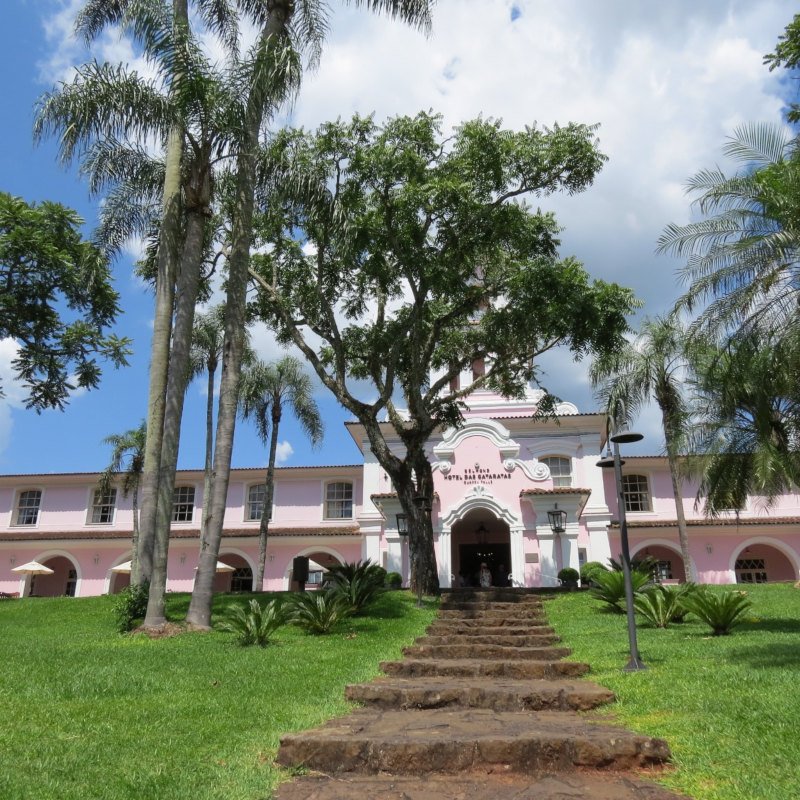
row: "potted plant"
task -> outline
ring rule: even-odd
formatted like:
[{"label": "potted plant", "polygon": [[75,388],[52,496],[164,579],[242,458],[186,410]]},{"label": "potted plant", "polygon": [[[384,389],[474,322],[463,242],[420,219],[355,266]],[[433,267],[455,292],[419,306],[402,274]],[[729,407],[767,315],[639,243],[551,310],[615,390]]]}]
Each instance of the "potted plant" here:
[{"label": "potted plant", "polygon": [[574,590],[578,588],[578,582],[580,575],[578,571],[573,568],[567,567],[560,570],[557,575],[558,578],[562,587]]}]

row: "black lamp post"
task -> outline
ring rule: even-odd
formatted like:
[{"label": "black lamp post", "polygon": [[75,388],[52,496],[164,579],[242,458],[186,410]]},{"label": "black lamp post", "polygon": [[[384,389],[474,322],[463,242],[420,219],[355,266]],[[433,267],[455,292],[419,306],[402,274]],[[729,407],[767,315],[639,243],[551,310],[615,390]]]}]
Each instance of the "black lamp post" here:
[{"label": "black lamp post", "polygon": [[614,473],[620,523],[620,535],[622,552],[621,556],[624,579],[630,659],[622,671],[631,672],[647,669],[639,654],[634,610],[632,580],[624,494],[622,483],[622,473],[621,468],[624,463],[620,457],[619,444],[638,442],[644,438],[641,434],[623,430],[611,436],[610,440],[613,444],[613,457],[609,454],[596,463],[598,467],[605,468],[613,467]]},{"label": "black lamp post", "polygon": [[398,535],[402,537],[408,537],[408,526],[407,517],[405,513],[401,513],[396,515],[396,519]]}]

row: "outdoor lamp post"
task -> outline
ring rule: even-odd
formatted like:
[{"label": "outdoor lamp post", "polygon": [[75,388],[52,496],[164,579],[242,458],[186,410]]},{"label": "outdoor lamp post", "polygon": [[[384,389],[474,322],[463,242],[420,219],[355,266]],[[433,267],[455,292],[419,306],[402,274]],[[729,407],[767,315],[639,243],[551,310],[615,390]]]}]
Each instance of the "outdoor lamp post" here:
[{"label": "outdoor lamp post", "polygon": [[558,509],[557,503],[554,509],[547,512],[549,522],[551,529],[556,536],[566,531],[566,521],[567,515],[566,511]]},{"label": "outdoor lamp post", "polygon": [[623,492],[621,467],[625,463],[620,459],[619,444],[638,442],[644,438],[641,434],[622,430],[610,437],[613,447],[613,457],[609,454],[596,463],[598,467],[605,468],[613,467],[619,513],[621,546],[622,552],[621,556],[624,579],[630,659],[622,671],[631,672],[647,669],[639,654],[634,610],[632,580],[624,494]]},{"label": "outdoor lamp post", "polygon": [[400,513],[396,515],[396,519],[398,535],[402,537],[408,537],[408,526],[407,517],[405,513]]}]

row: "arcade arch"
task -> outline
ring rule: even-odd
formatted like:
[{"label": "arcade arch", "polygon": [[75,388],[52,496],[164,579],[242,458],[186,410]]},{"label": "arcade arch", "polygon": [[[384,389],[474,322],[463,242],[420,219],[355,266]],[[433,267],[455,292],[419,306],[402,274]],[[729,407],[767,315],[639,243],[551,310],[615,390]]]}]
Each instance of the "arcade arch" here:
[{"label": "arcade arch", "polygon": [[[309,557],[309,577],[314,579],[306,583],[306,588],[315,588],[321,584],[322,572],[337,564],[343,564],[347,561],[339,552],[332,548],[324,546],[314,546],[303,549],[294,555],[289,561],[286,570],[284,580],[284,590],[293,591],[299,591],[299,584],[293,580],[293,557],[304,556]],[[315,570],[315,565],[321,568]]]},{"label": "arcade arch", "polygon": [[736,583],[763,583],[796,581],[798,577],[798,556],[791,548],[781,541],[767,537],[756,537],[743,542],[732,554],[730,564],[731,574],[735,576]]},{"label": "arcade arch", "polygon": [[53,550],[37,556],[34,560],[53,570],[53,574],[45,575],[31,575],[25,576],[23,590],[19,593],[23,596],[54,597],[63,596],[80,596],[81,572],[78,561],[67,551]]}]

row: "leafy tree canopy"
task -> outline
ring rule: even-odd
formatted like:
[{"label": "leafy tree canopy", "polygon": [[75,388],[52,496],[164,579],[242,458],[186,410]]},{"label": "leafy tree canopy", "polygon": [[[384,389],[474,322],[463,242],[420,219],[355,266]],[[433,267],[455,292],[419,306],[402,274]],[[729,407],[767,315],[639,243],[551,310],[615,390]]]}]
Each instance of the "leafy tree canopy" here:
[{"label": "leafy tree canopy", "polygon": [[[407,443],[416,434],[429,435],[437,425],[459,424],[463,397],[482,385],[510,396],[521,396],[528,381],[537,377],[535,356],[564,343],[575,357],[620,346],[635,299],[628,289],[591,279],[576,259],[558,259],[558,226],[552,214],[530,208],[525,200],[563,191],[572,194],[588,187],[606,159],[598,149],[594,127],[578,124],[514,131],[503,129],[499,121],[477,119],[464,123],[448,138],[442,136],[440,116],[423,112],[414,117],[396,117],[380,127],[368,116],[323,125],[317,132],[283,131],[274,138],[268,160],[283,190],[260,217],[260,236],[272,249],[253,258],[253,273],[260,287],[255,311],[276,327],[282,342],[298,344],[323,381],[360,420],[384,410]],[[487,369],[468,386],[451,389],[451,379],[483,358]],[[371,382],[378,394],[370,404],[359,401],[351,380]],[[409,413],[400,415],[392,402],[401,392]]]},{"label": "leafy tree canopy", "polygon": [[96,247],[82,238],[78,229],[83,222],[74,211],[56,203],[28,204],[22,199],[0,191],[0,338],[12,337],[21,347],[11,366],[27,388],[26,406],[38,411],[50,407],[64,409],[70,391],[78,387],[95,388],[102,374],[96,357],[108,359],[116,366],[126,365],[130,340],[105,333],[120,311],[117,292],[112,288],[109,264]]},{"label": "leafy tree canopy", "polygon": [[[764,63],[769,66],[770,71],[780,68],[784,68],[791,71],[797,70],[800,65],[800,14],[797,14],[786,27],[783,34],[779,36],[775,51],[764,56]],[[792,122],[800,122],[800,105],[796,103],[791,103],[787,115],[788,120]]]}]

